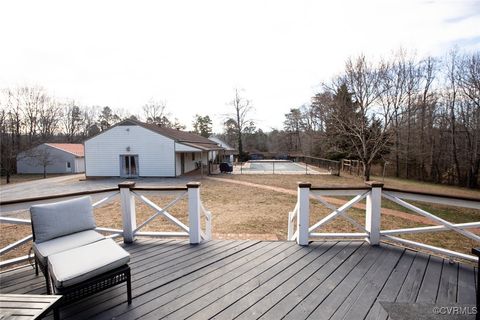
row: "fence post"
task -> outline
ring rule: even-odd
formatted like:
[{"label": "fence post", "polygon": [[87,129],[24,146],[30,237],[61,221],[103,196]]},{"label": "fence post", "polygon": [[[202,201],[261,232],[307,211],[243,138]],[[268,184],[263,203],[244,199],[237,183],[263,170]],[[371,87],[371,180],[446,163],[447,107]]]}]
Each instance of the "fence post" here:
[{"label": "fence post", "polygon": [[310,202],[309,200],[311,183],[298,183],[298,201],[297,226],[297,233],[298,231],[297,244],[305,246],[309,244],[309,216]]},{"label": "fence post", "polygon": [[136,228],[136,219],[135,202],[134,195],[130,191],[130,189],[135,187],[135,182],[123,182],[117,185],[120,189],[121,203],[122,215],[123,229],[123,233],[124,243],[132,243],[135,239],[134,235],[134,231]]},{"label": "fence post", "polygon": [[200,182],[187,182],[188,194],[188,200],[189,222],[189,234],[190,244],[197,244],[201,242],[201,231],[200,208]]},{"label": "fence post", "polygon": [[369,236],[366,240],[372,245],[379,245],[380,239],[381,212],[381,198],[382,188],[384,184],[379,182],[371,181],[367,181],[366,184],[370,186],[371,190],[366,199],[366,220],[365,224],[366,230],[369,234]]}]

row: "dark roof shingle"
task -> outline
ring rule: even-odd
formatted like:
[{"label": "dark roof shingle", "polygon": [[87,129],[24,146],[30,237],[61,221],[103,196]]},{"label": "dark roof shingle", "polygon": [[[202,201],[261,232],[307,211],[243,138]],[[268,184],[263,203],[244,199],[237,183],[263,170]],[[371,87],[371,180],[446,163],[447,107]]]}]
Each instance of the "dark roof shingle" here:
[{"label": "dark roof shingle", "polygon": [[127,119],[118,125],[137,125],[158,133],[162,135],[170,138],[180,143],[188,145],[192,147],[197,148],[203,150],[219,150],[224,149],[215,142],[197,134],[193,133],[170,128],[163,127],[157,126],[159,125],[145,123],[137,120]]}]

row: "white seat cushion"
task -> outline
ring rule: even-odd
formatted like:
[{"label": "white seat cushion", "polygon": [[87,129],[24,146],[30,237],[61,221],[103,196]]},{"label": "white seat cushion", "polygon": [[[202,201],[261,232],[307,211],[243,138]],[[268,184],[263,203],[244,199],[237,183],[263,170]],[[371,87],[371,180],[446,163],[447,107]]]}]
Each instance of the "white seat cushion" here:
[{"label": "white seat cushion", "polygon": [[90,196],[78,198],[54,203],[35,205],[30,208],[31,217],[35,238],[35,242],[39,243],[53,239],[62,236],[86,230],[93,229],[96,227],[93,214],[92,202]]},{"label": "white seat cushion", "polygon": [[46,265],[48,257],[54,254],[92,243],[106,238],[99,233],[93,230],[88,230],[75,233],[50,240],[45,242],[37,243],[33,243],[33,249],[35,254],[42,263],[44,265]]},{"label": "white seat cushion", "polygon": [[53,255],[48,258],[49,271],[56,288],[64,288],[87,280],[106,272],[127,264],[130,259],[130,254],[111,239],[105,239],[87,245],[62,252]]}]

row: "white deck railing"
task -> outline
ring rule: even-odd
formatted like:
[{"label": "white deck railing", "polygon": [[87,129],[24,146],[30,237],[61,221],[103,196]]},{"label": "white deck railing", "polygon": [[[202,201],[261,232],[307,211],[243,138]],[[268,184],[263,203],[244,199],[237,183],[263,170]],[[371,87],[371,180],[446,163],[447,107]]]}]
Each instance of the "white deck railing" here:
[{"label": "white deck railing", "polygon": [[[202,204],[199,191],[200,183],[193,182],[184,187],[135,187],[135,183],[131,182],[120,183],[117,188],[113,188],[43,197],[0,202],[0,224],[32,225],[30,219],[24,219],[13,217],[26,212],[34,204],[54,202],[86,195],[90,195],[101,198],[95,200],[93,204],[94,209],[104,206],[120,196],[123,229],[117,229],[97,226],[96,230],[108,234],[110,238],[123,237],[125,243],[133,242],[136,236],[161,237],[188,237],[193,245],[202,241],[211,239],[211,225],[212,215]],[[160,215],[164,217],[183,231],[177,232],[158,232],[140,231]],[[189,225],[187,226],[167,211],[186,197],[188,198],[188,215]],[[136,212],[135,197],[156,211],[153,215],[137,226],[136,221]],[[162,208],[149,199],[142,193],[166,195],[176,195],[175,199]],[[31,234],[0,249],[0,257],[33,239]],[[33,256],[26,255],[0,262],[0,268],[25,261]],[[205,218],[205,232],[201,228],[201,217]]]},{"label": "white deck railing", "polygon": [[[453,197],[426,193],[414,192],[388,188],[383,188],[383,183],[369,182],[365,188],[314,188],[308,183],[300,183],[298,189],[297,202],[293,211],[289,213],[288,224],[288,239],[307,246],[311,238],[366,239],[371,245],[378,245],[381,240],[387,240],[449,256],[478,262],[478,257],[401,238],[396,235],[407,234],[444,231],[454,231],[480,244],[480,237],[467,229],[480,228],[480,222],[458,223],[452,223],[405,201],[408,200],[476,209],[480,210],[480,199],[461,197]],[[432,221],[433,226],[386,230],[381,230],[381,201],[382,197],[416,213]],[[321,233],[316,231],[337,217],[342,217],[351,223],[359,231],[355,233]],[[332,212],[311,226],[309,222],[310,216],[310,201],[311,197],[321,204],[331,210]],[[365,225],[363,226],[347,215],[347,210],[366,198]],[[324,196],[354,196],[349,201],[337,208],[325,200]]]}]

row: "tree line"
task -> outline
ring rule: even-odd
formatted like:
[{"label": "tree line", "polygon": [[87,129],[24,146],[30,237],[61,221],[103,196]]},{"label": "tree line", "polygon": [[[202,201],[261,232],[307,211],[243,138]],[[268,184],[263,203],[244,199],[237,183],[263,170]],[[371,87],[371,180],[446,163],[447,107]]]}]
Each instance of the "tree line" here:
[{"label": "tree line", "polygon": [[[287,113],[281,130],[273,129],[268,132],[259,129],[252,118],[253,104],[237,90],[230,104],[231,112],[225,115],[223,133],[218,135],[238,150],[242,161],[248,158],[247,150],[281,154],[294,153],[337,160],[346,158],[361,160],[364,178],[368,181],[374,164],[386,165],[389,175],[411,179],[452,184],[474,188],[479,186],[480,154],[480,52],[462,53],[454,49],[444,56],[419,58],[400,49],[386,58],[369,59],[363,55],[347,59],[343,71],[321,86],[321,90],[312,97],[310,103],[292,109]],[[108,128],[119,121],[127,118],[138,119],[161,126],[179,129],[186,127],[168,113],[165,102],[151,101],[143,105],[142,114],[131,114],[118,108],[78,106],[74,101],[60,101],[50,96],[42,87],[22,87],[3,90],[0,95],[1,166],[3,172],[15,172],[15,159],[19,152],[44,142],[79,142]],[[196,114],[192,123],[195,132],[208,138],[212,132],[212,121],[210,117]]]},{"label": "tree line", "polygon": [[[45,88],[24,86],[15,88],[8,88],[0,91],[0,162],[2,175],[10,175],[16,171],[16,160],[20,153],[40,144],[48,142],[81,143],[86,139],[93,136],[126,119],[134,119],[161,126],[178,129],[187,128],[168,112],[165,102],[152,100],[142,106],[142,112],[138,114],[133,114],[123,109],[97,106],[81,106],[73,100],[64,100],[58,99],[49,94]],[[195,115],[193,122],[194,130],[206,137],[211,134],[212,122],[208,116]],[[44,164],[49,162],[48,157],[40,155],[38,160]]]},{"label": "tree line", "polygon": [[322,86],[322,90],[313,96],[310,104],[291,109],[285,116],[284,129],[289,150],[297,150],[303,153],[337,160],[345,158],[361,160],[365,179],[369,179],[372,165],[376,163],[386,164],[391,175],[404,178],[459,185],[474,188],[479,186],[480,150],[480,52],[462,53],[452,49],[444,58],[430,57],[419,59],[400,50],[387,59],[371,60],[362,55],[347,60],[343,72]]},{"label": "tree line", "polygon": [[342,72],[321,86],[321,90],[312,97],[310,103],[292,109],[285,116],[282,130],[261,131],[248,117],[252,107],[251,103],[236,92],[235,99],[230,103],[236,110],[226,119],[222,137],[240,150],[241,159],[243,149],[283,154],[294,153],[336,160],[345,159],[357,159],[363,164],[363,177],[369,181],[373,165],[380,164],[386,166],[388,174],[396,177],[441,183],[453,184],[474,188],[479,187],[480,153],[480,52],[462,53],[454,49],[443,57],[426,57],[421,59],[401,49],[386,58],[370,59],[362,55],[348,59]]}]

